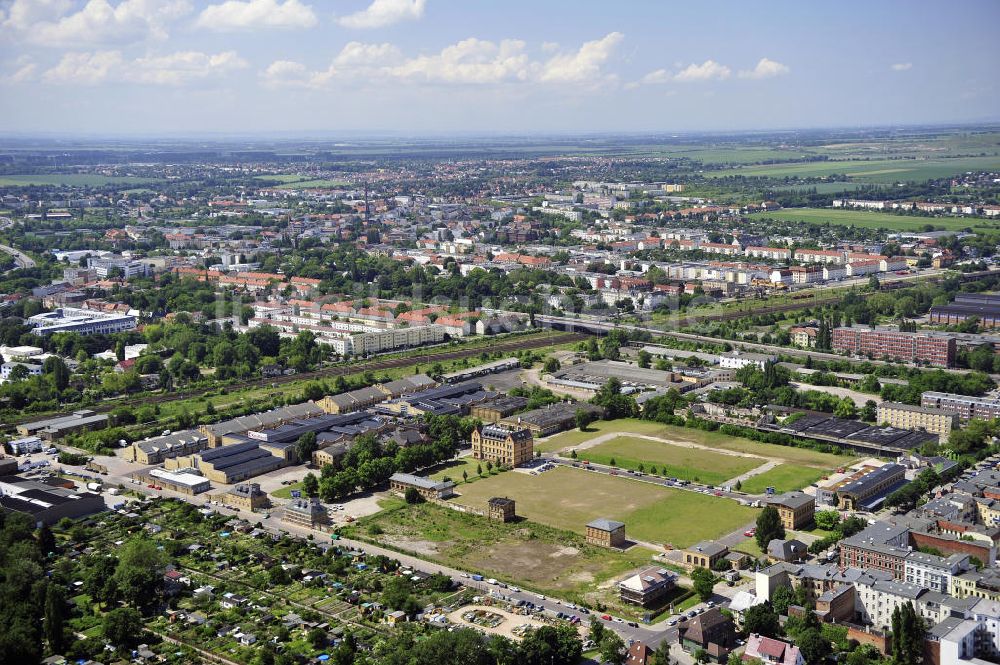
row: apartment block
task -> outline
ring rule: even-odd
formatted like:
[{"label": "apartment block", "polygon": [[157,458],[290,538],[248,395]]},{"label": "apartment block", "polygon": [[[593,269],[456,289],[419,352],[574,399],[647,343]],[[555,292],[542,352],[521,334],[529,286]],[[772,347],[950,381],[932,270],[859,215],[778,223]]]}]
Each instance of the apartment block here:
[{"label": "apartment block", "polygon": [[473,431],[471,436],[472,454],[476,459],[489,460],[505,466],[516,467],[531,460],[533,452],[533,437],[531,431],[525,428],[511,429],[505,428],[498,425],[487,425]]},{"label": "apartment block", "polygon": [[959,413],[954,410],[920,406],[890,402],[883,402],[877,406],[877,422],[902,429],[921,430],[936,434],[942,442],[946,441],[950,432],[959,426]]},{"label": "apartment block", "polygon": [[977,397],[931,391],[922,393],[921,400],[921,406],[931,408],[957,411],[960,421],[967,421],[973,418],[988,420],[1000,417],[1000,399],[993,397]]},{"label": "apartment block", "polygon": [[861,327],[841,327],[833,330],[832,346],[834,350],[851,354],[879,359],[886,357],[890,359],[914,363],[923,363],[944,367],[954,366],[956,355],[956,342],[954,338],[946,336],[872,329]]}]

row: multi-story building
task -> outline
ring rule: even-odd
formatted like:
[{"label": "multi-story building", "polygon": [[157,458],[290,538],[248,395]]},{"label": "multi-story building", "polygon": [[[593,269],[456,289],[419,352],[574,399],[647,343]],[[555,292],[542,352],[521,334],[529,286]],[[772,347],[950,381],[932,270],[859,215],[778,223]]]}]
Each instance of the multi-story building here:
[{"label": "multi-story building", "polygon": [[282,518],[286,522],[299,526],[310,528],[324,524],[329,520],[327,510],[317,498],[299,498],[294,500],[285,507]]},{"label": "multi-story building", "polygon": [[636,574],[621,581],[618,585],[620,599],[624,603],[649,608],[658,607],[674,587],[678,575],[664,568],[651,567],[641,570]]},{"label": "multi-story building", "polygon": [[241,483],[234,486],[226,495],[226,501],[228,505],[243,510],[254,511],[268,507],[270,503],[267,493],[263,491],[258,483]]},{"label": "multi-story building", "polygon": [[881,402],[877,408],[877,422],[899,428],[914,430],[918,429],[937,434],[942,442],[946,441],[950,432],[959,426],[959,413],[954,410],[920,406],[890,402]]},{"label": "multi-story building", "polygon": [[137,325],[137,317],[130,314],[107,313],[84,309],[64,307],[50,312],[43,313],[32,316],[27,319],[26,323],[33,327],[32,334],[44,336],[60,332],[73,332],[84,335],[93,334],[112,334],[135,329]]},{"label": "multi-story building", "polygon": [[831,250],[797,249],[794,254],[795,260],[804,263],[837,264],[841,264],[845,263],[845,255],[843,251]]},{"label": "multi-story building", "polygon": [[30,436],[9,441],[7,445],[12,455],[20,455],[29,454],[42,451],[43,443],[40,437],[36,436]]},{"label": "multi-story building", "polygon": [[793,530],[802,528],[809,525],[813,520],[815,509],[815,498],[802,492],[794,491],[771,497],[767,501],[767,505],[775,507],[785,529]]},{"label": "multi-story building", "polygon": [[621,548],[626,545],[625,526],[623,522],[612,520],[605,518],[600,518],[592,521],[586,525],[586,542],[604,547],[615,548]]},{"label": "multi-story building", "polygon": [[184,430],[181,431],[132,443],[125,455],[126,459],[140,464],[151,465],[162,463],[165,459],[195,453],[208,448],[208,437],[203,433],[197,430]]},{"label": "multi-story building", "polygon": [[904,564],[904,578],[907,583],[927,588],[942,593],[948,593],[951,583],[951,577],[963,571],[969,567],[969,559],[968,555],[954,554],[946,557],[915,551],[906,557]]},{"label": "multi-story building", "polygon": [[745,650],[741,658],[743,662],[760,662],[766,665],[804,665],[805,661],[798,647],[786,642],[757,634],[751,634],[747,641]]},{"label": "multi-story building", "polygon": [[148,265],[139,261],[123,258],[116,258],[112,257],[104,258],[96,258],[92,257],[88,259],[88,267],[94,270],[98,278],[103,279],[116,276],[127,280],[136,277],[146,276],[150,271]]},{"label": "multi-story building", "polygon": [[878,522],[851,537],[840,541],[840,566],[861,569],[883,571],[892,575],[894,580],[905,580],[905,560],[912,552],[909,545],[909,528]]},{"label": "multi-story building", "polygon": [[771,247],[749,246],[744,249],[745,256],[756,258],[761,258],[781,261],[785,261],[791,259],[791,249],[780,247]]},{"label": "multi-story building", "polygon": [[496,425],[487,425],[473,430],[471,437],[472,453],[474,458],[482,460],[489,460],[513,468],[531,460],[533,453],[533,437],[531,431],[525,428],[517,429],[511,429]]},{"label": "multi-story building", "polygon": [[724,369],[740,369],[748,365],[755,365],[762,370],[767,362],[774,362],[776,357],[764,354],[750,353],[736,350],[726,353],[720,354],[719,359],[720,367]]},{"label": "multi-story building", "polygon": [[867,356],[876,359],[886,358],[914,363],[924,363],[944,367],[954,366],[956,354],[956,342],[954,338],[946,335],[936,335],[885,330],[874,330],[862,327],[840,327],[833,330],[832,346],[834,350],[855,355]]},{"label": "multi-story building", "polygon": [[921,395],[921,406],[931,408],[948,410],[957,412],[961,421],[967,421],[973,418],[988,420],[1000,417],[1000,399],[986,396],[978,397],[947,393],[928,391]]}]

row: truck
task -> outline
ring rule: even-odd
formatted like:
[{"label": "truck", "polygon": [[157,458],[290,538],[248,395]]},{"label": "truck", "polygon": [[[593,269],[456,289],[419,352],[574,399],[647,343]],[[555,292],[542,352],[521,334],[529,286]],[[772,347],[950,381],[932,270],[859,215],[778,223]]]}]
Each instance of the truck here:
[{"label": "truck", "polygon": [[89,482],[86,486],[88,490],[92,491],[97,492],[101,491],[102,485],[96,482]]}]

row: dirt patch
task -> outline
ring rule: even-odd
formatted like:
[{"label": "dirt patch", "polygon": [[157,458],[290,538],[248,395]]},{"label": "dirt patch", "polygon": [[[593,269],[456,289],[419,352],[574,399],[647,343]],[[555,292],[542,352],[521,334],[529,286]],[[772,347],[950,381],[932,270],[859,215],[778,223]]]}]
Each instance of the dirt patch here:
[{"label": "dirt patch", "polygon": [[567,547],[562,547],[551,553],[549,556],[553,558],[563,557],[568,556],[572,557],[579,554],[579,550],[575,547],[565,546]]},{"label": "dirt patch", "polygon": [[452,544],[448,542],[436,543],[436,542],[397,535],[391,538],[391,542],[386,542],[390,539],[380,539],[386,544],[390,545],[424,556],[435,556],[440,554]]},{"label": "dirt patch", "polygon": [[548,543],[525,541],[500,543],[475,557],[475,563],[480,566],[506,574],[513,578],[521,579],[529,583],[536,583],[559,588],[575,586],[573,567],[582,563],[579,549]]}]

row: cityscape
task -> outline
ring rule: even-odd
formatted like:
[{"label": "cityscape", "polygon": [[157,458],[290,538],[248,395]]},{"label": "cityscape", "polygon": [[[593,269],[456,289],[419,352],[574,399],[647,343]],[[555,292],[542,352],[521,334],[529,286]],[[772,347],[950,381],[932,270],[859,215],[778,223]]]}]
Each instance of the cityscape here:
[{"label": "cityscape", "polygon": [[0,663],[284,665],[1000,665],[1000,90],[997,4],[969,0],[948,9],[965,37],[942,39],[940,9],[924,2],[824,7],[713,2],[683,7],[668,3],[456,3],[443,0],[68,0],[0,2]]}]

